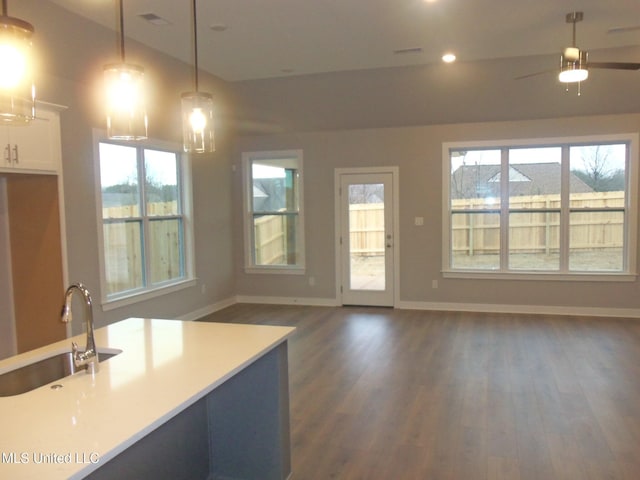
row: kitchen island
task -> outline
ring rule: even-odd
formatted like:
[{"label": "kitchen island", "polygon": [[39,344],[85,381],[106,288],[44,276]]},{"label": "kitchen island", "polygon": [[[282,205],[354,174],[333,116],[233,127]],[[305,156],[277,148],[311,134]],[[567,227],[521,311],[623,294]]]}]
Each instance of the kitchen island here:
[{"label": "kitchen island", "polygon": [[[0,398],[0,478],[23,479],[109,478],[232,479],[285,480],[290,474],[289,415],[287,341],[294,328],[282,327],[132,318],[95,330],[98,351],[121,352],[101,364],[95,376],[81,372],[23,394]],[[69,350],[71,339],[83,347],[85,338],[81,335],[0,361],[0,374],[42,358]]]}]

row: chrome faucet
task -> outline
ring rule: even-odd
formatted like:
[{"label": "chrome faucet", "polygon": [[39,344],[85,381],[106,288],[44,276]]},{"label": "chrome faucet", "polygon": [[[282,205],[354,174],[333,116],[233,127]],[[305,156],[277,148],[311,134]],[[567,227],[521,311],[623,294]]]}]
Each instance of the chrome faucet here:
[{"label": "chrome faucet", "polygon": [[86,324],[86,331],[87,337],[85,350],[80,352],[76,342],[72,342],[72,350],[75,367],[86,366],[86,372],[92,374],[98,372],[99,368],[98,356],[94,338],[94,332],[91,295],[87,288],[81,283],[74,283],[67,288],[65,295],[65,299],[61,314],[61,322],[68,323],[72,321],[71,303],[74,291],[77,290],[82,294],[85,308],[84,313]]}]

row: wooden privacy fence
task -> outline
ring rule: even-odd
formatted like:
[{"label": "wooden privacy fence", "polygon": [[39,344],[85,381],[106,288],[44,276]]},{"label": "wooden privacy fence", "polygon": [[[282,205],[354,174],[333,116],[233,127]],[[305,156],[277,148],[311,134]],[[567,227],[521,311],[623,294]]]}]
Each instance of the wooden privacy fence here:
[{"label": "wooden privacy fence", "polygon": [[[509,248],[514,253],[556,253],[559,248],[559,213],[537,212],[511,213],[509,233]],[[573,250],[604,249],[620,248],[623,244],[624,228],[624,213],[613,212],[584,212],[571,214],[570,244]],[[455,254],[473,254],[498,253],[500,244],[499,214],[455,214],[452,222],[453,248]],[[352,204],[349,212],[351,252],[362,255],[380,255],[384,253],[384,203],[374,204]],[[571,208],[619,208],[624,206],[624,192],[594,192],[575,194],[571,195]],[[552,209],[561,207],[559,194],[512,197],[510,206],[514,209]],[[480,204],[484,206],[485,199],[457,199],[453,201],[453,209],[466,209],[477,208]]]},{"label": "wooden privacy fence", "polygon": [[[150,269],[148,283],[157,283],[183,275],[180,245],[182,236],[180,220],[172,218],[150,221],[149,251],[143,254],[141,222],[139,218],[139,209],[137,205],[128,205],[113,207],[104,207],[103,218],[124,219],[132,218],[136,220],[104,224],[103,230],[104,234],[105,266],[108,287],[108,293],[117,292],[142,287],[144,275],[143,259],[146,254]],[[154,202],[147,205],[148,214],[154,216],[174,215],[178,212],[176,200],[168,202]]]},{"label": "wooden privacy fence", "polygon": [[350,253],[363,256],[372,256],[384,254],[385,246],[384,203],[369,203],[367,204],[349,204]]},{"label": "wooden privacy fence", "polygon": [[293,265],[297,264],[298,248],[296,229],[297,231],[298,214],[284,212],[276,214],[268,214],[254,217],[255,261],[257,265]]},{"label": "wooden privacy fence", "polygon": [[[474,214],[464,213],[456,214],[455,209],[475,209],[482,205],[486,207],[483,199],[454,199],[452,203],[452,253],[473,255],[498,253],[500,245],[500,215],[496,213],[484,213]],[[560,214],[553,212],[519,212],[510,214],[509,223],[509,250],[514,253],[556,253],[559,249],[560,227]],[[614,249],[623,246],[624,234],[624,213],[619,211],[572,212],[570,222],[570,244],[572,250]],[[624,191],[596,192],[573,194],[571,198],[571,208],[620,208],[624,206]],[[536,195],[511,198],[510,209],[560,209],[560,195]]]},{"label": "wooden privacy fence", "polygon": [[[139,287],[143,279],[140,222],[134,221],[104,225],[107,278],[110,292]],[[509,233],[509,248],[513,253],[557,253],[559,246],[559,214],[546,212],[511,213]],[[623,212],[599,212],[571,213],[570,241],[572,250],[620,248],[623,244],[624,228]],[[489,213],[471,214],[453,214],[452,219],[452,252],[459,254],[491,254],[499,251],[499,215]],[[349,215],[351,252],[364,257],[384,254],[384,203],[350,205]],[[288,244],[291,240],[289,231],[293,226],[286,215],[267,215],[255,219],[256,264],[285,264],[291,260],[286,255],[295,255],[295,248]],[[154,222],[152,248],[148,254],[153,283],[180,276],[180,222],[176,220]],[[618,208],[624,206],[624,192],[592,192],[572,195],[571,207]],[[560,195],[517,196],[511,199],[511,209],[539,209],[560,208]],[[136,217],[140,214],[137,205],[104,208],[104,218],[121,218]],[[146,209],[150,215],[171,215],[177,213],[177,205],[175,201],[149,203]],[[453,210],[478,208],[485,199],[457,199],[452,201]]]},{"label": "wooden privacy fence", "polygon": [[[352,253],[364,256],[380,255],[384,253],[384,204],[380,203],[350,205],[350,244]],[[282,215],[266,215],[255,219],[254,226],[256,263],[264,265],[269,264],[286,264],[286,260],[288,244],[287,235],[287,217]]]},{"label": "wooden privacy fence", "polygon": [[287,247],[287,240],[285,232],[285,217],[280,215],[265,215],[254,220],[255,252],[255,261],[256,265],[277,265],[285,263]]}]

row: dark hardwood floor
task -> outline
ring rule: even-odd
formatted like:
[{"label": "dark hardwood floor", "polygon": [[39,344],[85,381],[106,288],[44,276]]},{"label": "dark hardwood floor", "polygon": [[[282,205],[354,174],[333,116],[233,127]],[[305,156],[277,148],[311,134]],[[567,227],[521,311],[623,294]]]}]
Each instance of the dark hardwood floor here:
[{"label": "dark hardwood floor", "polygon": [[371,480],[422,479],[594,480],[613,479],[636,480],[640,478],[640,320],[607,318],[432,312],[352,307],[343,308],[238,304],[202,319],[213,321],[297,326],[289,346],[293,480],[354,479]]}]

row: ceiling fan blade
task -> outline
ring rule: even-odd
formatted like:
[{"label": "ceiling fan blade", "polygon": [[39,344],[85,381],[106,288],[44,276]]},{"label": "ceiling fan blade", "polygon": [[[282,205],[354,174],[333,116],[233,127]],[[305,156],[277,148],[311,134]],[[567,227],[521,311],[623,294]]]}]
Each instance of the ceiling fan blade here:
[{"label": "ceiling fan blade", "polygon": [[516,77],[513,79],[518,80],[532,77],[549,73],[557,72],[559,70],[557,69],[547,69],[549,70],[540,71],[533,73],[528,74],[521,76]]},{"label": "ceiling fan blade", "polygon": [[622,62],[587,62],[587,68],[617,69],[624,70],[640,70],[640,63]]}]

